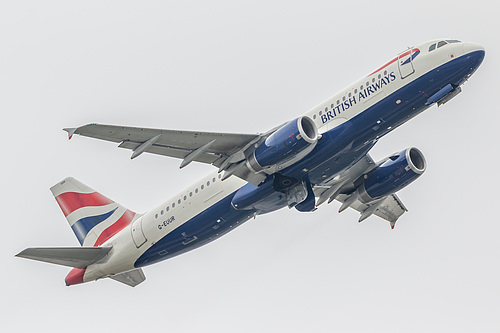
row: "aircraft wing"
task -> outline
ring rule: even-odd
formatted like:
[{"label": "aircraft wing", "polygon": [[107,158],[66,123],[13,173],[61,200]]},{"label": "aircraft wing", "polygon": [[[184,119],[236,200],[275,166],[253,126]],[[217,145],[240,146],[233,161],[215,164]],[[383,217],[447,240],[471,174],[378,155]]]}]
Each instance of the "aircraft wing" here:
[{"label": "aircraft wing", "polygon": [[363,176],[369,173],[388,159],[375,163],[368,153],[350,168],[346,170],[329,182],[321,186],[317,186],[314,190],[317,197],[317,207],[328,200],[328,204],[335,199],[343,204],[340,209],[340,212],[349,207],[354,209],[361,213],[360,222],[373,214],[389,222],[393,228],[398,218],[406,212],[406,208],[397,195],[393,194],[369,204],[365,204],[361,202],[356,194],[356,189],[359,185]]},{"label": "aircraft wing", "polygon": [[169,130],[94,124],[90,124],[75,128],[65,128],[71,138],[75,134],[112,142],[119,143],[119,147],[133,150],[132,159],[145,152],[183,159],[180,165],[181,169],[193,161],[215,165],[221,171],[227,171],[239,177],[257,186],[266,176],[253,174],[245,166],[243,162],[246,158],[252,145],[261,142],[277,128],[263,134],[241,134]]},{"label": "aircraft wing", "polygon": [[94,124],[90,124],[81,127],[64,129],[69,133],[70,137],[74,134],[90,137],[111,142],[120,143],[119,147],[133,150],[136,153],[131,156],[134,158],[145,152],[178,158],[185,159],[192,153],[197,151],[196,156],[191,155],[190,160],[204,163],[213,164],[217,161],[231,156],[255,141],[259,139],[259,135],[221,133],[190,131],[184,131],[144,128],[108,125]]},{"label": "aircraft wing", "polygon": [[119,143],[119,147],[132,150],[132,159],[145,152],[183,159],[180,165],[181,169],[193,161],[215,165],[221,171],[225,171],[223,178],[226,178],[233,174],[255,185],[259,184],[265,179],[265,175],[252,173],[246,166],[244,161],[253,150],[252,145],[261,143],[272,133],[282,125],[274,128],[263,134],[242,134],[171,130],[144,128],[96,124],[90,124],[75,128],[65,128],[70,138],[75,134],[112,142]]}]

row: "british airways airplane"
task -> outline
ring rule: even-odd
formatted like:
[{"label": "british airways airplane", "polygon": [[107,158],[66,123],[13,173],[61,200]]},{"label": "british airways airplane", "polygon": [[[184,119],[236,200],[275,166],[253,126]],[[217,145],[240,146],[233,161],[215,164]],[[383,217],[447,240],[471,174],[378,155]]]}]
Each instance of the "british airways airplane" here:
[{"label": "british airways airplane", "polygon": [[195,161],[214,165],[218,169],[147,213],[138,214],[109,199],[73,178],[68,178],[52,187],[51,191],[82,247],[58,248],[27,248],[16,256],[72,267],[65,280],[67,286],[108,277],[134,287],[146,279],[141,267],[179,255],[215,240],[251,218],[286,207],[293,208],[301,212],[312,212],[325,202],[336,200],[341,203],[340,212],[350,207],[360,212],[359,223],[373,214],[388,221],[392,228],[406,209],[395,193],[419,177],[426,169],[426,160],[418,148],[407,148],[376,163],[368,153],[380,138],[433,105],[443,105],[461,92],[461,85],[469,79],[483,61],[485,53],[483,46],[449,39],[439,39],[410,48],[299,117],[263,133],[255,135],[166,130],[94,124],[65,129],[71,137],[75,134],[119,143],[119,147],[133,150],[132,159],[145,152],[183,159],[180,169]]}]

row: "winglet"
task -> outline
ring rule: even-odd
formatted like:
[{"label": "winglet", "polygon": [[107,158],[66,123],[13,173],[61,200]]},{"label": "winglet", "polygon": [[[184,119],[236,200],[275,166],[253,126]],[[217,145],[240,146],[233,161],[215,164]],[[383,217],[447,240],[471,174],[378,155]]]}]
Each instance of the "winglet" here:
[{"label": "winglet", "polygon": [[64,128],[63,130],[67,132],[68,134],[68,139],[70,140],[74,134],[77,129],[78,128]]}]

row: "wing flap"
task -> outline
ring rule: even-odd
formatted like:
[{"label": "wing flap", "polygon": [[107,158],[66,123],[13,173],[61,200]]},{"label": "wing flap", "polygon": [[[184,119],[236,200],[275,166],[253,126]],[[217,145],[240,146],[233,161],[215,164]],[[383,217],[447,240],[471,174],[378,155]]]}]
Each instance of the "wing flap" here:
[{"label": "wing flap", "polygon": [[[184,159],[192,150],[180,148],[165,146],[157,144],[154,144],[144,151],[146,152],[175,158]],[[220,158],[221,156],[207,153],[202,153],[194,159],[194,161],[211,164]],[[127,141],[123,141],[118,147],[123,148],[134,150],[142,144],[138,142]]]},{"label": "wing flap", "polygon": [[39,261],[77,268],[84,268],[102,259],[111,249],[111,247],[59,247],[55,248],[27,248],[15,256]]},{"label": "wing flap", "polygon": [[387,198],[374,214],[392,223],[395,223],[397,219],[407,211],[406,207],[405,207],[395,193]]},{"label": "wing flap", "polygon": [[[374,214],[387,221],[394,225],[394,224],[400,216],[404,214],[407,210],[398,197],[394,193],[393,195],[388,196],[376,210]],[[362,214],[369,206],[363,203],[357,200],[349,206]],[[349,197],[346,195],[340,195],[335,199],[342,203]]]}]

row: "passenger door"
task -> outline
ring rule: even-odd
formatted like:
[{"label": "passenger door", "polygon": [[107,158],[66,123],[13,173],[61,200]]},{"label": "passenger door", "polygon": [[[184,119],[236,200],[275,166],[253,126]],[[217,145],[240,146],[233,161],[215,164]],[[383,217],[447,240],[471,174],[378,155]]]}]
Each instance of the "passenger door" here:
[{"label": "passenger door", "polygon": [[398,66],[401,77],[403,79],[409,76],[415,72],[415,70],[413,64],[413,50],[411,49],[401,53],[398,57]]}]

